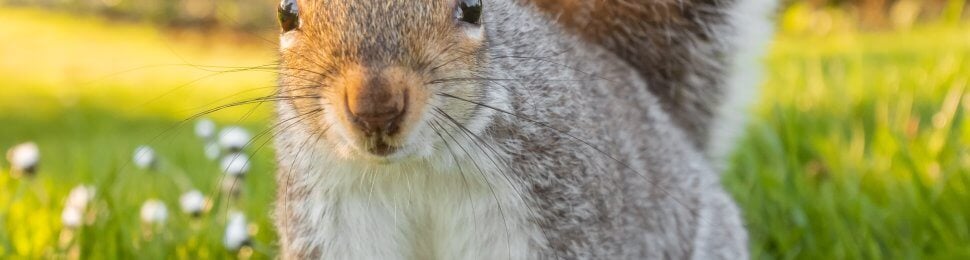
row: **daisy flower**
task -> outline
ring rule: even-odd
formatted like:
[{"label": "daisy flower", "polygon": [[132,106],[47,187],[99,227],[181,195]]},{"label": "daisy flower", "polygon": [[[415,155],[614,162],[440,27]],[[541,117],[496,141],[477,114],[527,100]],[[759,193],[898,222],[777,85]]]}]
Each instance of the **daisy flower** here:
[{"label": "daisy flower", "polygon": [[204,118],[197,121],[194,128],[194,131],[197,137],[208,140],[212,138],[216,131],[216,125],[211,119]]},{"label": "daisy flower", "polygon": [[180,205],[183,212],[190,215],[194,217],[200,216],[205,209],[207,199],[205,197],[202,192],[196,190],[192,190],[185,193],[180,197]]},{"label": "daisy flower", "polygon": [[133,159],[134,164],[138,167],[142,169],[151,169],[155,167],[156,161],[156,157],[154,149],[150,147],[142,145],[138,147],[134,150]]},{"label": "daisy flower", "polygon": [[32,142],[24,143],[15,146],[10,149],[7,154],[7,158],[10,164],[11,164],[12,172],[21,173],[28,175],[35,173],[40,159],[40,152],[38,146]]},{"label": "daisy flower", "polygon": [[250,244],[250,236],[248,232],[246,218],[244,214],[238,211],[230,212],[229,220],[227,224],[224,240],[224,246],[231,251],[235,251]]},{"label": "daisy flower", "polygon": [[166,220],[168,216],[167,208],[164,203],[158,200],[154,199],[150,199],[145,202],[141,208],[140,212],[140,216],[143,223],[150,224],[163,224]]},{"label": "daisy flower", "polygon": [[226,150],[232,152],[237,152],[242,150],[250,141],[252,137],[250,133],[246,130],[240,127],[226,127],[220,132],[219,137],[219,144]]}]

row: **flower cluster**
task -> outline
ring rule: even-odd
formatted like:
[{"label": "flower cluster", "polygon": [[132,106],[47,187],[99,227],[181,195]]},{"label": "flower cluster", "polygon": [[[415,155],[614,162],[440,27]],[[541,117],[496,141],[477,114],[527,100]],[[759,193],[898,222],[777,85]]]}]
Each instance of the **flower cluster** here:
[{"label": "flower cluster", "polygon": [[[250,157],[245,150],[252,140],[252,134],[242,127],[230,126],[219,130],[215,122],[207,119],[202,119],[196,122],[194,132],[202,141],[202,146],[205,157],[218,167],[223,174],[217,175],[220,181],[221,191],[226,195],[216,198],[226,198],[223,202],[228,204],[224,222],[225,228],[223,243],[229,251],[251,252],[251,238],[256,229],[241,211],[235,209],[243,193],[245,176],[251,169]],[[164,172],[180,172],[169,170],[178,169],[150,145],[140,145],[133,150],[129,166],[151,174],[155,180],[169,178],[183,191],[178,198],[166,198],[162,197],[147,199],[137,212],[147,237],[164,227],[172,216],[167,205],[168,199],[177,199],[178,207],[184,215],[192,219],[202,219],[213,207],[214,202],[202,191],[192,187],[191,181],[178,173],[168,174],[156,174]],[[78,230],[95,223],[98,209],[109,205],[102,202],[100,207],[92,207],[97,198],[96,186],[83,184],[73,188],[67,196],[60,216],[64,234],[74,234]],[[39,145],[28,141],[8,149],[6,156],[10,166],[10,173],[15,177],[25,177],[29,180],[37,174],[41,160]],[[222,218],[216,218],[215,221],[221,222]]]}]

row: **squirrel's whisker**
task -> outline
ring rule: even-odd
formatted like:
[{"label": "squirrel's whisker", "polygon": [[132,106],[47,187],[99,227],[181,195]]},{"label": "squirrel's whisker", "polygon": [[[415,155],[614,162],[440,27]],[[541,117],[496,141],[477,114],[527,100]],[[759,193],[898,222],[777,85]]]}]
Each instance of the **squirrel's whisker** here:
[{"label": "squirrel's whisker", "polygon": [[[497,107],[478,102],[473,101],[445,93],[437,93],[437,95],[455,99],[477,105],[478,106],[483,107],[520,119],[537,126],[552,130],[557,133],[576,141],[615,162],[625,168],[640,176],[645,180],[657,187],[660,187],[657,182],[646,175],[634,169],[625,162],[618,159],[601,148],[591,144],[587,141],[577,137],[564,130],[553,127],[547,123],[539,121],[514,113],[497,108]],[[696,214],[696,209],[689,207],[687,203],[681,201],[667,190],[662,188],[658,189],[667,195],[683,208],[692,214]]]}]

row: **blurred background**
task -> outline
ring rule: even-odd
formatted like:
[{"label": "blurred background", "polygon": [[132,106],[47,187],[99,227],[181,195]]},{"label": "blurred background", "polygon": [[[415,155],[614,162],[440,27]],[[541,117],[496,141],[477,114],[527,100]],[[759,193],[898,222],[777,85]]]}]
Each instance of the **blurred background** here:
[{"label": "blurred background", "polygon": [[[277,25],[273,0],[0,0],[0,150],[10,150],[0,161],[0,258],[274,258],[276,239],[269,217],[274,190],[272,149],[268,143],[272,103],[262,98],[273,92]],[[778,33],[765,59],[765,80],[747,134],[738,148],[723,181],[742,207],[750,234],[752,256],[763,259],[970,258],[970,123],[965,119],[970,109],[970,20],[964,0],[785,0],[776,16]]]}]

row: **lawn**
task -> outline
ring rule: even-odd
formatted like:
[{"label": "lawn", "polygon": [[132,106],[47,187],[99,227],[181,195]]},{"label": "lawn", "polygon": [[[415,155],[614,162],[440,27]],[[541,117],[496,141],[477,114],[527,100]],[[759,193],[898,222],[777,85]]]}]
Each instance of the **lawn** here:
[{"label": "lawn", "polygon": [[[192,32],[172,33],[141,24],[117,24],[100,19],[22,9],[0,9],[0,39],[0,96],[0,150],[28,140],[37,143],[42,153],[40,169],[34,178],[15,178],[6,173],[10,163],[0,158],[0,257],[164,258],[227,257],[273,258],[276,238],[268,218],[274,191],[272,149],[265,143],[271,104],[253,105],[221,110],[207,116],[221,126],[240,125],[259,137],[245,151],[253,160],[239,199],[220,195],[222,174],[217,162],[204,157],[204,141],[193,135],[194,116],[219,105],[271,94],[273,53],[272,35],[233,35],[208,37]],[[908,30],[861,33],[853,30],[833,30],[823,33],[794,33],[787,23],[774,43],[766,62],[765,83],[751,116],[752,121],[723,181],[745,211],[753,257],[764,259],[927,258],[970,258],[970,122],[965,119],[970,109],[970,25],[953,23],[920,25]],[[79,229],[62,228],[61,217],[69,191],[79,183],[96,186],[96,194],[86,211],[86,223]],[[253,236],[253,246],[235,253],[222,246],[228,211],[242,211],[251,224],[245,227]],[[179,196],[196,188],[212,198],[209,211],[197,219],[180,212]],[[166,203],[169,215],[164,225],[141,224],[139,213],[143,202],[154,197]],[[134,148],[144,144],[156,149],[159,164],[152,171],[131,164]],[[231,71],[239,67],[260,67],[242,72]]]}]

